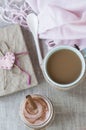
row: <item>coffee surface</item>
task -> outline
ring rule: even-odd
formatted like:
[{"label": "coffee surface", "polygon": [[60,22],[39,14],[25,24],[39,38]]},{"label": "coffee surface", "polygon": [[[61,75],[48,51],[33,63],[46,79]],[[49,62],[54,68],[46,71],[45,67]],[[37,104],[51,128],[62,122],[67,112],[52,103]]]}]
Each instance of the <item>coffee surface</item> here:
[{"label": "coffee surface", "polygon": [[47,64],[47,68],[48,74],[53,81],[57,83],[63,84],[67,84],[72,82],[76,80],[79,76],[81,72],[82,65],[80,59],[77,54],[76,54],[72,51],[65,49],[64,50],[60,50],[52,54],[48,60]]}]

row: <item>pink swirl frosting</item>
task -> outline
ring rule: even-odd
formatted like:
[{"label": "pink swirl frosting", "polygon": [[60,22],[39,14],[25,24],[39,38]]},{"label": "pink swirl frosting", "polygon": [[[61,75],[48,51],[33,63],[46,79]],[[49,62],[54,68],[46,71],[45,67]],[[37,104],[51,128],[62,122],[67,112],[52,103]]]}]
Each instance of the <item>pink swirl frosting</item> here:
[{"label": "pink swirl frosting", "polygon": [[33,97],[33,99],[37,107],[37,109],[33,111],[34,110],[30,109],[30,105],[28,101],[28,100],[27,98],[24,104],[23,110],[23,114],[26,120],[30,123],[35,125],[39,125],[43,123],[48,119],[49,115],[49,108],[47,103],[43,98],[39,97]]}]

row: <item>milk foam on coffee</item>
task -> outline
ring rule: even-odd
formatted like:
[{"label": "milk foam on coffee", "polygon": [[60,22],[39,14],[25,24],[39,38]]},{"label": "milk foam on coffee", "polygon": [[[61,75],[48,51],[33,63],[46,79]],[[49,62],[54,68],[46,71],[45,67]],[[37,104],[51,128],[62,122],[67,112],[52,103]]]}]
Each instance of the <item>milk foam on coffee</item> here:
[{"label": "milk foam on coffee", "polygon": [[35,125],[39,125],[45,122],[45,120],[46,122],[49,117],[50,113],[49,109],[48,104],[44,99],[40,97],[32,96],[33,100],[35,103],[37,107],[37,109],[33,111],[33,110],[30,109],[30,105],[27,98],[26,100],[25,100],[23,104],[22,113],[22,114],[26,121],[28,121],[29,124]]}]

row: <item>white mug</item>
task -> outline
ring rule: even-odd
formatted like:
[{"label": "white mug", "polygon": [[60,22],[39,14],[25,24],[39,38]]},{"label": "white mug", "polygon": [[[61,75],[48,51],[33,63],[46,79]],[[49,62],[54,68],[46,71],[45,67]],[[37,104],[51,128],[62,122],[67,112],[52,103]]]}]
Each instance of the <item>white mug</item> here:
[{"label": "white mug", "polygon": [[[77,84],[81,82],[80,81],[84,78],[85,74],[85,60],[84,56],[80,51],[75,48],[71,46],[65,45],[62,45],[58,46],[54,48],[51,49],[45,57],[43,62],[42,69],[44,76],[46,80],[47,81],[53,86],[55,86],[57,88],[64,89],[68,89],[77,85],[79,85]],[[74,52],[76,54],[77,54],[81,61],[82,67],[81,72],[77,79],[74,81],[70,83],[66,84],[61,84],[56,82],[52,80],[48,74],[47,69],[47,64],[48,60],[52,54],[60,50],[64,50],[65,49],[70,50]]]}]

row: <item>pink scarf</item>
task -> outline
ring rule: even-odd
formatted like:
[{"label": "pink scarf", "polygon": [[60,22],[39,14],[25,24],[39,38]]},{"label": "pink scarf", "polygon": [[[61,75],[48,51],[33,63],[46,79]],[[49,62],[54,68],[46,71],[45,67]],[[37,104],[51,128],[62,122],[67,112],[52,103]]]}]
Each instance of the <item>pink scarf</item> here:
[{"label": "pink scarf", "polygon": [[45,0],[24,0],[24,2],[23,2],[15,0],[9,2],[3,7],[0,8],[1,13],[1,17],[4,21],[12,23],[18,23],[26,28],[28,27],[26,22],[26,18],[28,14],[32,12],[32,9],[38,16],[39,26],[38,30],[39,38],[42,39],[46,39],[46,43],[48,46],[50,48],[54,46],[61,45],[61,44],[74,46],[74,44],[76,44],[78,45],[80,49],[82,49],[86,47],[86,1],[84,0]]}]

